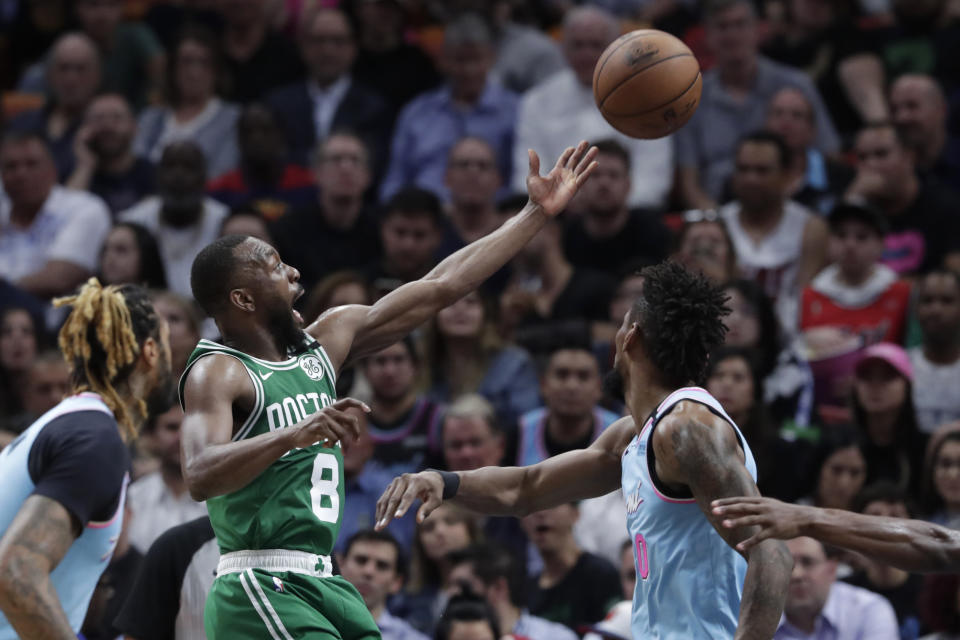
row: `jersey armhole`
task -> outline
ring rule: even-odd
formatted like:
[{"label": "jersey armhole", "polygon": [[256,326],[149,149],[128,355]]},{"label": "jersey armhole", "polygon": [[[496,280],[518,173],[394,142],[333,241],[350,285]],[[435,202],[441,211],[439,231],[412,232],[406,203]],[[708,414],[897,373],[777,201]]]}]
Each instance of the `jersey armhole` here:
[{"label": "jersey armhole", "polygon": [[235,442],[245,437],[253,427],[263,409],[265,396],[262,383],[248,366],[238,356],[228,352],[216,350],[211,350],[198,356],[188,364],[181,377],[182,381],[180,401],[181,409],[186,411],[183,389],[185,389],[187,377],[192,369],[202,358],[213,355],[220,355],[232,358],[238,361],[243,367],[251,381],[255,392],[255,403],[246,419],[230,440]]},{"label": "jersey armhole", "polygon": [[661,420],[671,413],[674,408],[682,401],[694,402],[703,406],[726,423],[734,432],[741,451],[746,455],[745,443],[739,431],[718,411],[707,403],[691,398],[683,398],[670,406],[662,415],[651,421],[649,440],[649,446],[647,446],[647,459],[648,473],[654,486],[659,493],[668,498],[676,500],[693,500],[694,496],[687,485],[683,490],[676,490],[668,488],[657,475],[655,465],[656,459],[652,440],[655,429]]}]

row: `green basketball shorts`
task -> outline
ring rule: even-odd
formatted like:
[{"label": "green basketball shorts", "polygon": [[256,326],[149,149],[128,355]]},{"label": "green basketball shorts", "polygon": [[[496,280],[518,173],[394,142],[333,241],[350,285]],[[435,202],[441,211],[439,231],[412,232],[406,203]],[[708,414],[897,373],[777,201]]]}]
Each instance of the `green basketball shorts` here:
[{"label": "green basketball shorts", "polygon": [[270,550],[259,553],[245,552],[224,555],[218,568],[218,575],[207,597],[204,614],[205,630],[208,640],[227,640],[260,638],[276,640],[381,640],[381,634],[357,590],[342,577],[330,575],[329,559],[299,552]]}]

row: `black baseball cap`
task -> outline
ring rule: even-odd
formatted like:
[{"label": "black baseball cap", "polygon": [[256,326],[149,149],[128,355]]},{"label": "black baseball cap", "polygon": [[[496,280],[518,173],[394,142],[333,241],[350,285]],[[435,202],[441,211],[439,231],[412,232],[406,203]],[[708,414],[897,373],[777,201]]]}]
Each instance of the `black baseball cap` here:
[{"label": "black baseball cap", "polygon": [[888,231],[888,224],[883,214],[868,204],[860,202],[843,201],[834,206],[828,217],[828,221],[831,232],[837,232],[843,222],[852,220],[860,222],[868,226],[881,236],[885,236]]}]

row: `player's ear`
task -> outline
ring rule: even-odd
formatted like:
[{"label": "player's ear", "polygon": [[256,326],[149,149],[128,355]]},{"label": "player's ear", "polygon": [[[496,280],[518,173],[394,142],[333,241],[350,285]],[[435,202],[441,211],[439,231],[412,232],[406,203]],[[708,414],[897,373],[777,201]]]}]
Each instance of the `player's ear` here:
[{"label": "player's ear", "polygon": [[230,290],[229,297],[231,304],[232,304],[240,309],[248,312],[252,312],[256,310],[256,306],[252,296],[248,290],[244,288],[238,288]]}]

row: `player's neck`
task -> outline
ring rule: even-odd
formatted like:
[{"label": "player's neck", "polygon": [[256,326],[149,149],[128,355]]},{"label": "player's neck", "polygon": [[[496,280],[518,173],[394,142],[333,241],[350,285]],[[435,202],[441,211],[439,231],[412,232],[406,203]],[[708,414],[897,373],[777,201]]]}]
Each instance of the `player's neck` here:
[{"label": "player's neck", "polygon": [[246,331],[222,330],[223,342],[226,346],[233,348],[253,357],[273,362],[280,362],[286,359],[286,350],[279,345],[275,338],[267,328],[259,326],[254,323],[250,323],[250,329]]},{"label": "player's neck", "polygon": [[652,366],[631,363],[628,378],[625,382],[625,401],[630,413],[634,419],[638,430],[642,428],[647,418],[663,401],[669,395],[674,392],[676,388],[669,388],[661,384],[651,370]]}]

